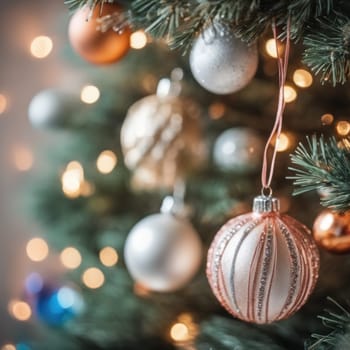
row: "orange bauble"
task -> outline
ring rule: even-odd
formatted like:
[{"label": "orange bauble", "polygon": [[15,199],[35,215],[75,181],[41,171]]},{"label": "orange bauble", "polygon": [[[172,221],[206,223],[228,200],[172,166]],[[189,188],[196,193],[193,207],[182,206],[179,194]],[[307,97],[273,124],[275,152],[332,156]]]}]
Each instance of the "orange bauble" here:
[{"label": "orange bauble", "polygon": [[121,7],[116,4],[110,4],[104,3],[101,10],[101,5],[96,5],[90,16],[90,8],[85,6],[78,10],[73,16],[70,21],[69,28],[69,37],[72,46],[79,55],[91,63],[98,64],[108,64],[113,63],[121,59],[128,51],[130,46],[129,42],[131,33],[130,28],[126,27],[121,33],[118,33],[111,28],[105,32],[101,32],[98,28],[99,26],[98,19],[104,16],[110,15],[121,12]]},{"label": "orange bauble", "polygon": [[350,253],[350,212],[345,213],[341,214],[336,213],[329,210],[323,210],[316,219],[314,223],[313,230],[313,234],[314,238],[318,245],[331,252],[336,253]]}]

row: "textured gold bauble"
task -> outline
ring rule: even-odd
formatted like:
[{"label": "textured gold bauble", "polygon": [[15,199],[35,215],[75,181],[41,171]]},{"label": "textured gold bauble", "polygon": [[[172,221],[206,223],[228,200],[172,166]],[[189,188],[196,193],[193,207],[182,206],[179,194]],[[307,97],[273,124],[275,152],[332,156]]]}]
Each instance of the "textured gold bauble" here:
[{"label": "textured gold bauble", "polygon": [[318,245],[327,250],[334,253],[350,253],[350,212],[345,213],[341,214],[336,213],[329,210],[324,210],[319,214],[314,223],[313,228],[313,234],[314,238]]},{"label": "textured gold bauble", "polygon": [[129,28],[125,27],[121,33],[114,31],[112,28],[104,32],[100,31],[98,28],[99,26],[98,19],[105,16],[114,14],[121,11],[121,7],[116,4],[111,4],[103,3],[102,9],[100,5],[96,5],[92,13],[90,15],[90,8],[85,6],[78,10],[73,16],[70,21],[69,28],[69,38],[72,46],[77,53],[83,58],[93,64],[108,64],[116,62],[119,60],[128,52],[130,45],[129,41],[131,32]]},{"label": "textured gold bauble", "polygon": [[132,185],[138,189],[172,188],[178,180],[184,177],[192,170],[201,164],[206,155],[200,124],[200,109],[191,100],[172,96],[160,97],[156,95],[151,95],[136,102],[130,107],[121,131],[121,143],[126,166],[133,171]]}]

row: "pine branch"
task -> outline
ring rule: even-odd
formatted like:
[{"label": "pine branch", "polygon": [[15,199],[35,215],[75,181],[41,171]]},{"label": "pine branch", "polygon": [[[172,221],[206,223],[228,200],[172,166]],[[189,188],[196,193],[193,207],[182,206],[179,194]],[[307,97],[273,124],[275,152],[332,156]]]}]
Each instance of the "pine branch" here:
[{"label": "pine branch", "polygon": [[80,8],[86,5],[90,7],[91,8],[93,8],[100,3],[102,4],[108,2],[108,0],[65,0],[64,3],[64,4],[68,6],[71,11],[75,11]]},{"label": "pine branch", "polygon": [[304,54],[304,61],[311,69],[316,74],[321,74],[321,81],[324,82],[328,81],[335,85],[338,83],[344,84],[350,74],[350,18],[340,14],[334,14],[331,18],[325,17],[318,19],[315,27],[309,28],[309,34],[305,37],[304,42],[306,48]]},{"label": "pine branch", "polygon": [[340,212],[350,210],[350,153],[349,140],[345,139],[338,143],[335,138],[331,138],[326,142],[322,137],[318,139],[314,135],[311,139],[307,137],[307,147],[300,143],[291,158],[292,163],[298,168],[289,168],[296,174],[289,178],[294,180],[295,189],[294,194],[295,195],[314,190],[327,190],[327,196],[321,199],[321,204],[327,207]]},{"label": "pine branch", "polygon": [[167,38],[173,36],[185,17],[189,15],[189,11],[190,5],[188,1],[184,0],[178,0],[174,1],[168,0],[134,0],[131,5],[131,21],[144,28],[146,32],[150,33],[153,36],[159,38]]},{"label": "pine branch", "polygon": [[328,333],[323,335],[319,334],[313,334],[312,337],[314,341],[310,340],[306,345],[306,349],[309,350],[345,349],[349,347],[343,347],[344,343],[348,344],[349,336],[347,333],[349,328],[350,320],[350,311],[345,308],[338,303],[334,300],[328,296],[327,300],[331,302],[337,307],[338,311],[336,312],[325,309],[326,315],[320,316],[319,317],[322,321],[323,325],[332,330]]}]

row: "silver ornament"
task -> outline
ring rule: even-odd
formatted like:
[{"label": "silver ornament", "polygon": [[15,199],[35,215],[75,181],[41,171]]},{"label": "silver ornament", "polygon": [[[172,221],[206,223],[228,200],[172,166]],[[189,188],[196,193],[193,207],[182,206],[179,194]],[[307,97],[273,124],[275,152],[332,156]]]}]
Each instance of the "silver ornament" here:
[{"label": "silver ornament", "polygon": [[35,96],[30,103],[28,112],[29,120],[34,127],[42,128],[59,127],[64,125],[72,116],[76,108],[76,103],[74,97],[69,93],[53,89],[49,89],[42,91]]},{"label": "silver ornament", "polygon": [[177,290],[185,286],[197,271],[201,263],[202,253],[201,243],[197,233],[192,226],[186,219],[175,216],[169,213],[159,213],[144,218],[133,227],[129,234],[124,248],[125,262],[129,272],[134,280],[153,291],[166,292]]},{"label": "silver ornament", "polygon": [[133,171],[133,178],[132,183],[135,188],[149,189],[162,187],[172,188],[177,180],[201,164],[206,154],[200,126],[200,108],[190,100],[173,96],[163,96],[151,95],[136,102],[130,107],[121,130],[121,143],[126,166]]},{"label": "silver ornament", "polygon": [[247,128],[239,127],[237,128],[232,128],[225,131],[219,136],[215,142],[214,147],[213,156],[215,164],[224,171],[229,171],[237,173],[250,173],[255,171],[261,167],[264,146],[264,142],[261,137],[252,130]]},{"label": "silver ornament", "polygon": [[190,65],[193,75],[199,84],[209,91],[218,94],[227,94],[235,92],[246,86],[254,76],[256,72],[258,62],[257,45],[255,44],[249,46],[234,35],[232,29],[228,28],[221,24],[216,23],[202,32],[197,39],[194,44],[190,54]]}]

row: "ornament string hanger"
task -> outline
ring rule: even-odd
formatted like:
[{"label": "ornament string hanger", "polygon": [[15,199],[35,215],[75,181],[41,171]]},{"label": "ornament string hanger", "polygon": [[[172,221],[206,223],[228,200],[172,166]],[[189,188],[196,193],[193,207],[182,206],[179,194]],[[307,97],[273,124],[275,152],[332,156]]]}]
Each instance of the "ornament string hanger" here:
[{"label": "ornament string hanger", "polygon": [[[264,151],[261,177],[262,189],[262,196],[272,197],[272,191],[271,184],[274,172],[277,153],[278,143],[281,134],[283,122],[283,114],[285,107],[284,87],[285,85],[287,72],[290,47],[290,20],[288,17],[287,26],[286,44],[285,46],[284,57],[280,52],[277,42],[277,30],[275,20],[272,24],[272,29],[276,47],[279,78],[279,94],[275,122],[272,130],[265,147]],[[268,164],[268,154],[273,138],[275,141],[270,166]]]}]

